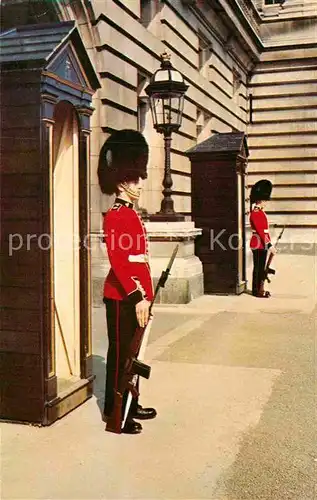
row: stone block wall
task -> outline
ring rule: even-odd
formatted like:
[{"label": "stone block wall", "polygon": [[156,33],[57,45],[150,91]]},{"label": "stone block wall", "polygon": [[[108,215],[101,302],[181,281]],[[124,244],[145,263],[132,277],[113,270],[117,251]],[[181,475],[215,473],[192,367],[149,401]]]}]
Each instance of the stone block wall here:
[{"label": "stone block wall", "polygon": [[[102,85],[97,105],[99,117],[99,138],[92,136],[98,148],[112,130],[122,128],[140,128],[140,100],[146,96],[144,89],[150,77],[160,65],[159,56],[164,51],[171,53],[171,62],[184,76],[189,88],[186,94],[182,126],[178,133],[173,134],[171,159],[175,209],[190,216],[191,206],[190,162],[184,155],[185,151],[214,132],[247,129],[247,78],[250,56],[244,49],[242,42],[232,38],[231,30],[221,20],[217,12],[203,3],[201,9],[194,8],[179,0],[168,1],[152,0],[125,0],[121,2],[92,0],[91,5],[94,16],[93,31],[98,59],[97,63]],[[150,214],[159,210],[161,198],[164,158],[163,138],[154,131],[150,111],[147,105],[142,130],[150,145],[149,175],[140,203]],[[92,229],[96,234],[100,229],[100,212],[109,207],[109,198],[98,193],[93,178],[92,191],[94,197],[100,198],[100,202],[95,201],[92,213]],[[92,164],[92,170],[96,170],[96,160]]]},{"label": "stone block wall", "polygon": [[[264,176],[270,178],[274,185],[273,197],[269,211],[271,224],[286,224],[292,230],[306,232],[308,241],[316,227],[316,167],[316,95],[317,67],[316,20],[317,0],[287,0],[281,5],[266,5],[265,0],[128,0],[43,0],[34,12],[28,0],[20,0],[19,12],[25,11],[25,17],[12,16],[12,26],[25,23],[28,18],[31,23],[75,19],[85,46],[98,73],[102,87],[94,96],[93,103],[95,109],[91,122],[91,223],[93,247],[98,246],[103,213],[111,204],[113,198],[101,195],[97,180],[98,153],[104,141],[114,129],[133,128],[143,132],[150,145],[149,173],[140,205],[152,214],[160,209],[164,162],[163,137],[155,132],[144,90],[151,76],[160,65],[159,55],[165,51],[170,52],[172,65],[184,75],[189,87],[186,94],[182,126],[177,134],[173,134],[171,159],[175,209],[185,214],[190,221],[191,213],[191,167],[185,151],[214,133],[238,130],[247,132],[250,151],[248,174],[249,186]],[[104,277],[104,269],[100,254],[93,250],[94,276]],[[16,0],[4,0],[5,8],[16,5]]]},{"label": "stone block wall", "polygon": [[249,87],[251,97],[251,121],[248,131],[250,154],[248,173],[248,182],[250,186],[263,177],[270,179],[274,185],[271,202],[268,207],[269,218],[272,224],[285,225],[295,233],[302,234],[304,241],[311,238],[314,232],[309,230],[317,227],[317,99],[316,85],[317,79],[317,43],[313,44],[308,29],[306,40],[301,30],[296,41],[296,32],[293,32],[293,40],[285,42],[285,38],[276,39],[276,32],[274,28],[271,43],[271,47],[264,51],[254,70]]}]

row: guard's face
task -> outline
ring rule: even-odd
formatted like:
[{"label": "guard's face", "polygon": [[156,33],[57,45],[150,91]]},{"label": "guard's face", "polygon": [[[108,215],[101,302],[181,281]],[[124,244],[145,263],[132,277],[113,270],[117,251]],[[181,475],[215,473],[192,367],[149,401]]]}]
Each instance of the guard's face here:
[{"label": "guard's face", "polygon": [[132,202],[138,200],[141,194],[141,193],[143,186],[143,180],[140,176],[137,181],[133,181],[122,183],[121,187],[122,186],[123,190],[128,196]]},{"label": "guard's face", "polygon": [[264,209],[266,204],[266,201],[264,200],[258,200],[256,203],[256,205]]}]

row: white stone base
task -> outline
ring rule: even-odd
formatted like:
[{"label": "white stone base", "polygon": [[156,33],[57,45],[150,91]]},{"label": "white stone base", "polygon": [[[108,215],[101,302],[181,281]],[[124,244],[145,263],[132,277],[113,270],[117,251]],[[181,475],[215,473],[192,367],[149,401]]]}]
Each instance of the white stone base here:
[{"label": "white stone base", "polygon": [[204,294],[202,264],[200,260],[194,253],[194,243],[195,237],[201,234],[201,229],[196,229],[193,222],[147,222],[146,227],[149,239],[149,248],[151,272],[155,287],[162,273],[166,268],[175,246],[178,245],[178,251],[169,276],[164,288],[160,289],[156,301],[158,303],[170,303],[179,304],[186,303]]},{"label": "white stone base", "polygon": [[[197,235],[201,234],[201,230],[196,228],[192,222],[171,222],[167,223],[155,222],[146,222],[146,227],[149,239],[149,249],[151,272],[155,288],[161,274],[166,268],[176,244],[179,244],[179,249],[167,281],[164,288],[161,289],[157,297],[156,302],[161,303],[187,303],[203,294],[203,277],[202,264],[198,257],[194,255],[194,240]],[[102,238],[100,234],[93,234],[91,239],[92,243],[92,300],[95,307],[102,306],[103,286],[105,278],[110,268],[110,266],[107,256],[106,245],[102,242]]]}]

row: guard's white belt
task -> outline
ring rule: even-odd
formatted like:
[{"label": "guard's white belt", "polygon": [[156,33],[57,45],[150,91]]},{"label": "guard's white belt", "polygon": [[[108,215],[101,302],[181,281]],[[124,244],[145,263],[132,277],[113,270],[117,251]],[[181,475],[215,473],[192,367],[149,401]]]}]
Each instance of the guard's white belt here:
[{"label": "guard's white belt", "polygon": [[137,255],[130,254],[128,257],[129,262],[141,263],[145,263],[148,262],[148,255],[144,254],[135,254]]},{"label": "guard's white belt", "polygon": [[[269,230],[268,229],[264,229],[263,232],[268,234],[269,232]],[[257,231],[253,230],[252,229],[252,233],[258,234],[257,233]]]}]

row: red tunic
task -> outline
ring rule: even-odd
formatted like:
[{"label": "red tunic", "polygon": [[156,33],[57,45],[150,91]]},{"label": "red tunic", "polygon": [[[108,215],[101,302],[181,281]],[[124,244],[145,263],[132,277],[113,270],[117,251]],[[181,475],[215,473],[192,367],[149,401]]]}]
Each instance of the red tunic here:
[{"label": "red tunic", "polygon": [[104,220],[103,229],[111,268],[106,278],[104,286],[104,297],[117,300],[130,299],[135,303],[145,298],[151,302],[153,298],[153,289],[148,260],[148,247],[145,227],[141,219],[133,208],[132,204],[116,198],[115,203],[105,215]]},{"label": "red tunic", "polygon": [[269,226],[267,217],[265,213],[261,207],[255,206],[250,215],[250,223],[252,230],[252,235],[250,243],[250,247],[252,250],[261,249],[268,249],[271,245],[271,240],[269,232]]}]

